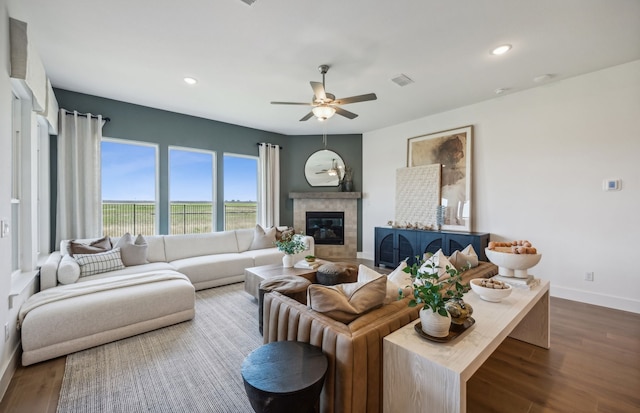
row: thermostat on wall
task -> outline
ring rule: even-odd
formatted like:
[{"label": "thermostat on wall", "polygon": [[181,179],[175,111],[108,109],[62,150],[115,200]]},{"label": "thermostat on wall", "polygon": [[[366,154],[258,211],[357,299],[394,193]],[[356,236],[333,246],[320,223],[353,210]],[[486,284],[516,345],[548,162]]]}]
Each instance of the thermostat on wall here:
[{"label": "thermostat on wall", "polygon": [[621,189],[621,181],[618,179],[608,179],[603,181],[603,190],[608,191],[616,191]]}]

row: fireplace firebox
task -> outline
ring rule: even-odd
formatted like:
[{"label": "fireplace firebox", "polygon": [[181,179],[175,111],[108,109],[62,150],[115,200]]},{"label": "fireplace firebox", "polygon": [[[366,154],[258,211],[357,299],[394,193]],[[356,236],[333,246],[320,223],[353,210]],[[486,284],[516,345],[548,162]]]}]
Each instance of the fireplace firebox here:
[{"label": "fireplace firebox", "polygon": [[333,245],[344,245],[344,212],[318,212],[306,211],[306,235],[313,236],[314,240],[316,244]]}]

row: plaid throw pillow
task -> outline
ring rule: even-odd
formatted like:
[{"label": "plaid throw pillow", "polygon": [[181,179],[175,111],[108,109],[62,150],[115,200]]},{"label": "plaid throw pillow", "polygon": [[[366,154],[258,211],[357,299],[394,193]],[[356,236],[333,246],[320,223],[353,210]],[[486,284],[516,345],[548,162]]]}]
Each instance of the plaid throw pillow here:
[{"label": "plaid throw pillow", "polygon": [[74,256],[80,267],[80,277],[84,277],[116,270],[123,269],[124,265],[121,258],[120,248],[116,248],[106,252],[94,254],[75,254]]}]

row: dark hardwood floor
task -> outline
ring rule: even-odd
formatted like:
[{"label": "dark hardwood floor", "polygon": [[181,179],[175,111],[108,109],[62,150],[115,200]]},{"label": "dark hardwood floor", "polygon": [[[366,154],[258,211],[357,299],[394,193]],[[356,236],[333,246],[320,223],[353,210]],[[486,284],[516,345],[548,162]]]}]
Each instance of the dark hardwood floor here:
[{"label": "dark hardwood floor", "polygon": [[[512,413],[570,412],[596,412],[625,413],[640,412],[640,315],[551,297],[551,350],[545,350],[508,337],[468,382],[467,403],[469,413],[499,412]],[[0,404],[0,412],[23,413],[55,413],[64,372],[65,356],[28,367],[20,367],[15,374],[5,395]]]}]

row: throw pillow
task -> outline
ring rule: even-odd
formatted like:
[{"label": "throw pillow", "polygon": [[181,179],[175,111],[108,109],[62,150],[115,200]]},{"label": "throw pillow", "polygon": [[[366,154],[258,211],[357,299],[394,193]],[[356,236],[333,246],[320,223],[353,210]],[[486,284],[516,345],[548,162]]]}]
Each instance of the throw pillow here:
[{"label": "throw pillow", "polygon": [[146,264],[148,263],[147,259],[148,245],[144,237],[140,234],[134,239],[130,233],[127,233],[122,236],[114,246],[114,248],[120,248],[121,256],[124,266],[132,266]]},{"label": "throw pillow", "polygon": [[69,254],[73,256],[76,254],[94,254],[104,252],[112,249],[112,244],[110,239],[107,235],[88,244],[85,244],[72,240],[69,243]]},{"label": "throw pillow", "polygon": [[260,249],[271,248],[275,247],[276,235],[276,228],[274,227],[269,228],[266,230],[262,228],[258,223],[255,228],[253,240],[249,250],[255,250]]},{"label": "throw pillow", "polygon": [[[393,272],[387,275],[386,292],[385,298],[383,303],[386,304],[398,300],[399,296],[399,291],[402,290],[403,297],[411,294],[411,281],[410,274],[405,273],[401,270],[406,266],[406,262],[403,261]],[[367,282],[383,276],[383,275],[361,264],[358,266],[358,273],[357,282]]]},{"label": "throw pillow", "polygon": [[58,282],[62,284],[73,284],[79,279],[81,271],[79,265],[75,259],[69,255],[65,254],[62,258],[59,264],[57,274]]},{"label": "throw pillow", "polygon": [[114,249],[106,252],[91,254],[78,254],[74,256],[80,267],[80,277],[84,277],[125,268],[121,259],[120,248],[114,248]]},{"label": "throw pillow", "polygon": [[311,284],[308,289],[308,304],[312,310],[322,313],[335,320],[347,324],[354,320],[363,314],[382,305],[386,295],[386,289],[387,277],[383,275],[370,281],[352,283],[340,284],[332,286],[326,286],[315,284]]},{"label": "throw pillow", "polygon": [[282,240],[282,238],[286,235],[291,235],[295,234],[295,232],[294,228],[286,226],[279,226],[277,227],[276,228],[276,240]]},{"label": "throw pillow", "polygon": [[446,271],[447,267],[455,268],[444,254],[440,248],[439,250],[428,259],[424,262],[419,271],[429,273],[436,271],[439,277],[439,282],[449,277]]},{"label": "throw pillow", "polygon": [[457,250],[453,252],[449,258],[449,260],[454,267],[460,271],[470,266],[470,268],[474,268],[478,266],[478,257],[472,245],[470,243],[466,248],[461,251]]}]

